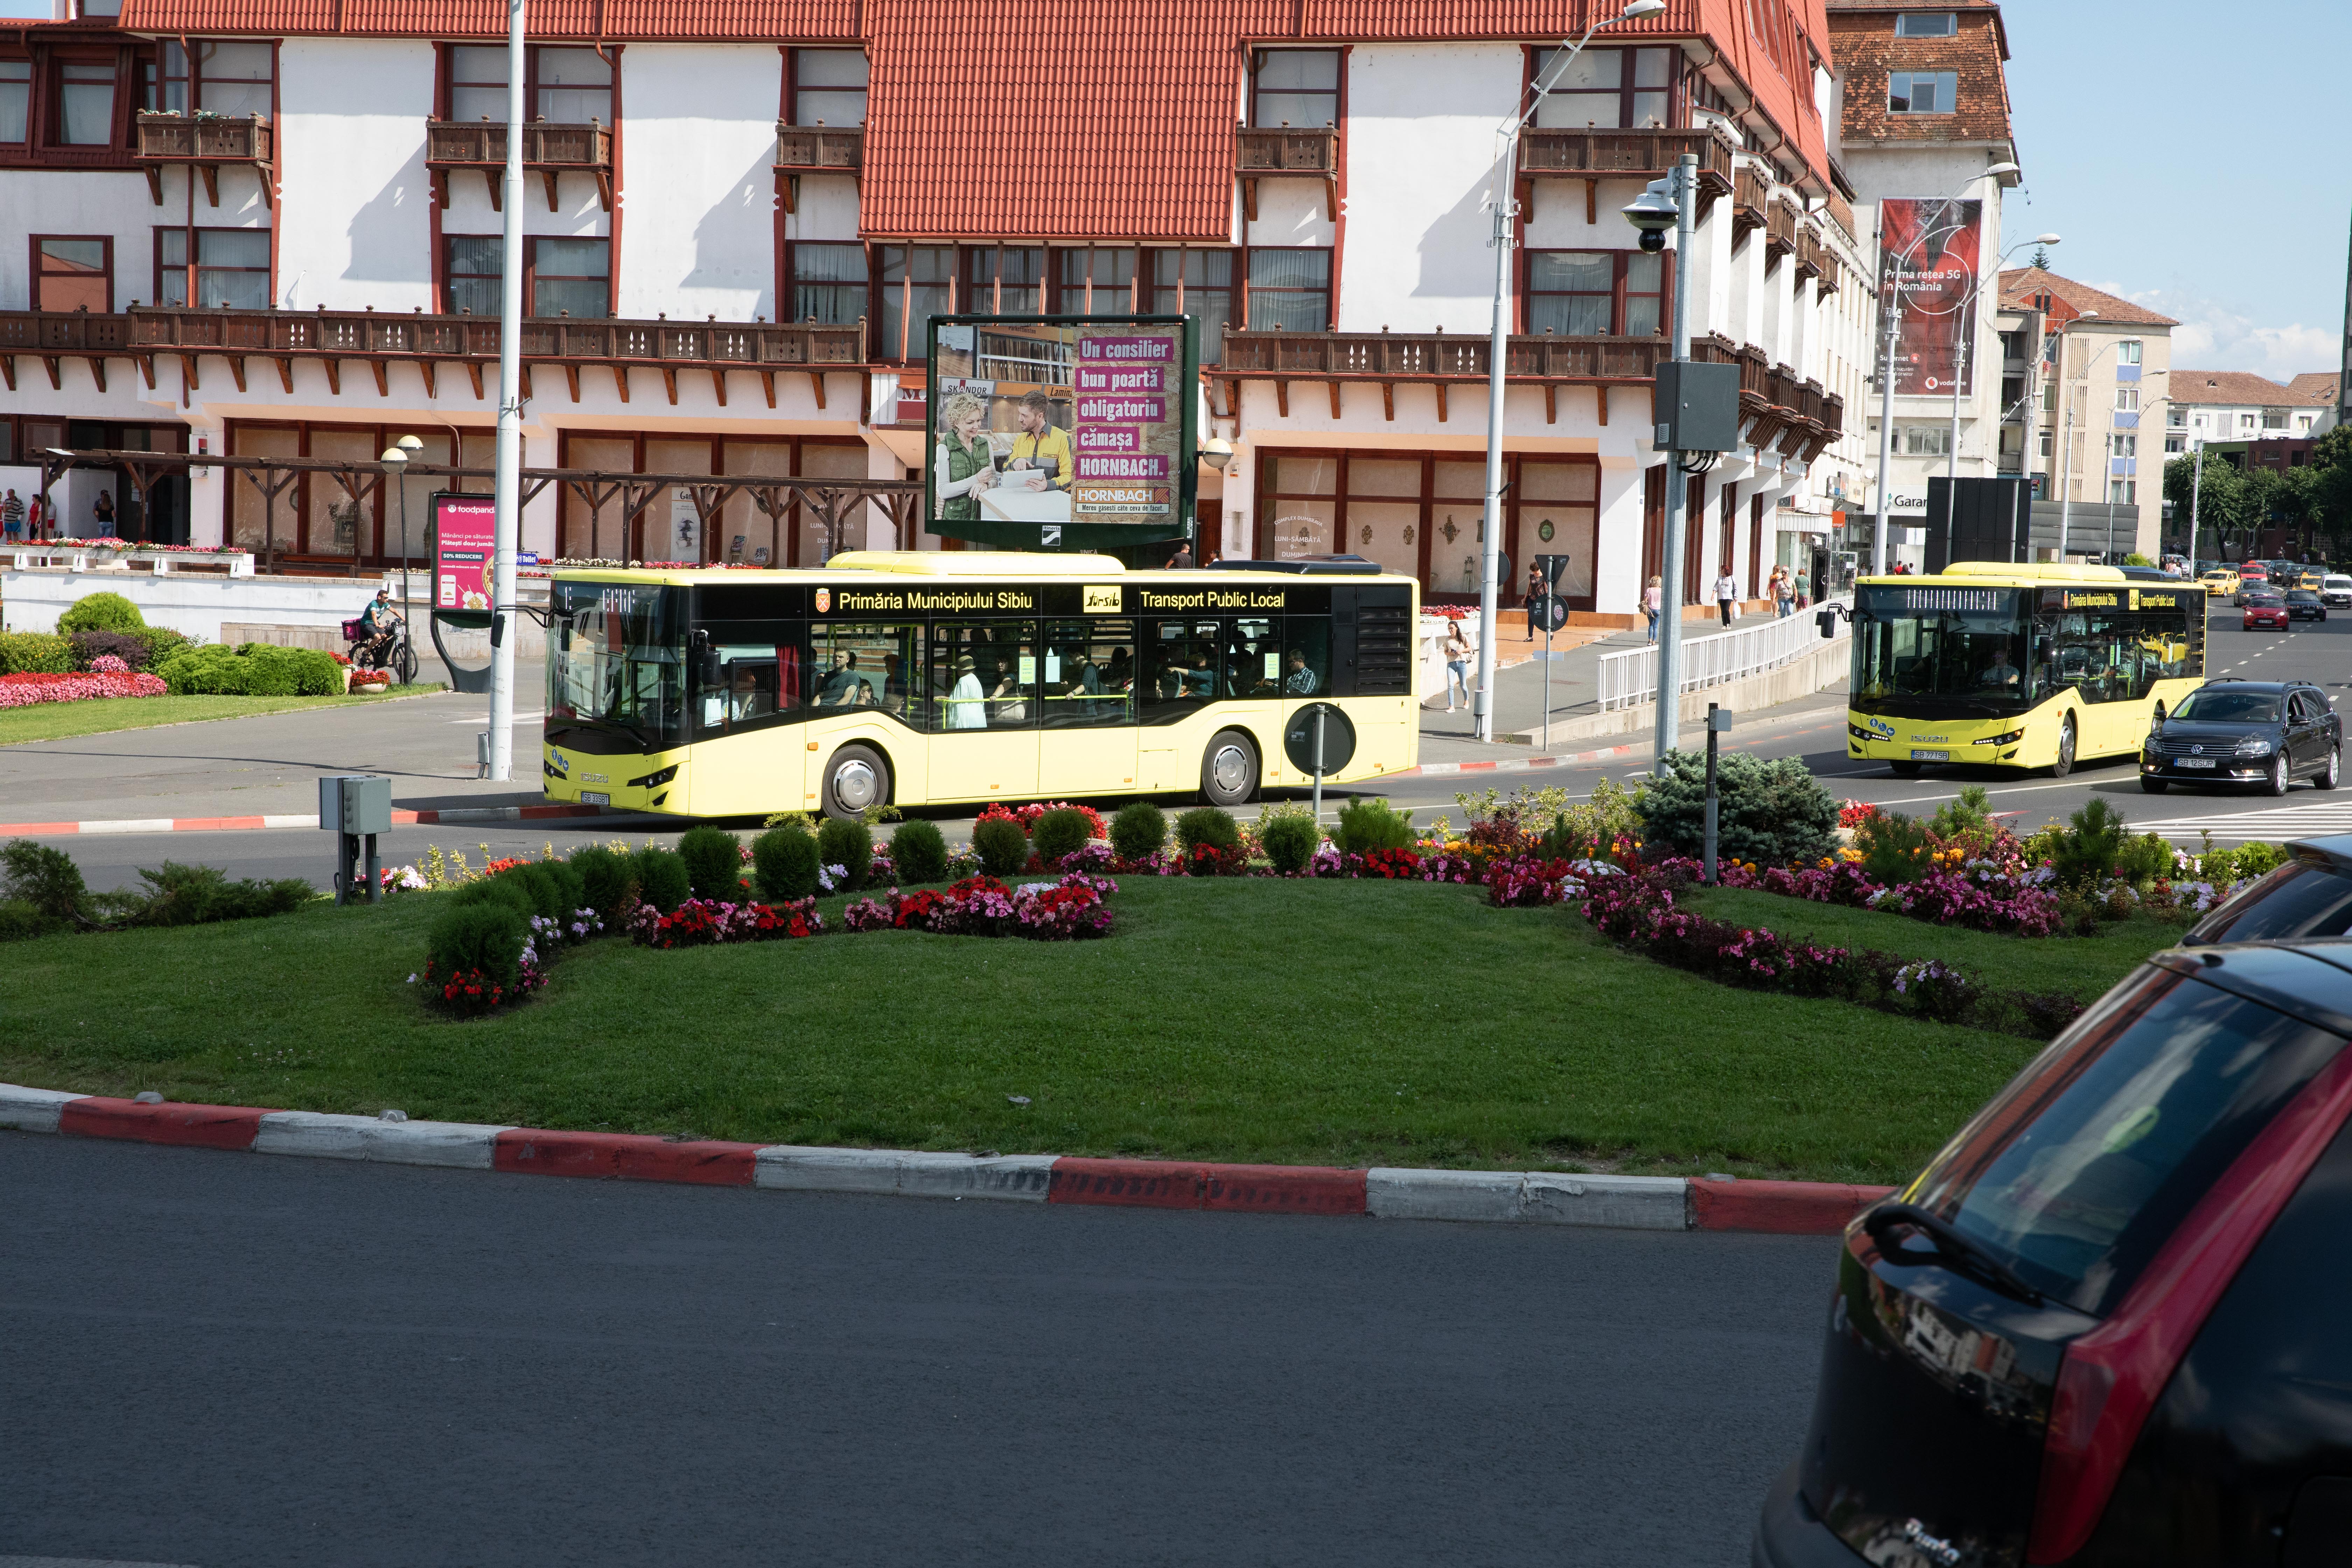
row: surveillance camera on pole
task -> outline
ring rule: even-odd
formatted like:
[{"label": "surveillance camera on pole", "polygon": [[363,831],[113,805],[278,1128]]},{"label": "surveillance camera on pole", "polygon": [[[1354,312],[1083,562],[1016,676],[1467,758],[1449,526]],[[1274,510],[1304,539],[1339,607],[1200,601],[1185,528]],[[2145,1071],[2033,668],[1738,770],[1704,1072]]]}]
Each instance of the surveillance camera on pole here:
[{"label": "surveillance camera on pole", "polygon": [[1643,252],[1656,254],[1665,249],[1668,234],[1676,227],[1680,209],[1673,191],[1674,181],[1671,176],[1649,182],[1642,195],[1622,209],[1623,215],[1639,232],[1638,246]]}]

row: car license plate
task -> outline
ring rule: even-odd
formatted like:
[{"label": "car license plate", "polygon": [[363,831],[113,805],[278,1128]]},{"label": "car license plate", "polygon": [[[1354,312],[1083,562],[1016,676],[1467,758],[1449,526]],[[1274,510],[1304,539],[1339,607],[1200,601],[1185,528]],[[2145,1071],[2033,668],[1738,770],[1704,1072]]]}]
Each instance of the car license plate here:
[{"label": "car license plate", "polygon": [[1950,759],[1948,751],[1913,749],[1910,752],[1910,760],[1918,761],[1948,762]]},{"label": "car license plate", "polygon": [[2219,760],[2211,758],[2181,758],[2177,760],[2178,765],[2186,769],[2215,769]]},{"label": "car license plate", "polygon": [[608,806],[612,802],[609,793],[582,791],[579,796],[580,803]]}]

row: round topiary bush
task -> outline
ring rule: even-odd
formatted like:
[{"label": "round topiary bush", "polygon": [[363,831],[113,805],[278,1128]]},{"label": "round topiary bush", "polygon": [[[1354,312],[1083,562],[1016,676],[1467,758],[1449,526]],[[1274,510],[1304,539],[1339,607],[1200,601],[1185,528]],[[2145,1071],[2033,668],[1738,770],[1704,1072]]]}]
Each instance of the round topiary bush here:
[{"label": "round topiary bush", "polygon": [[1042,813],[1031,826],[1029,836],[1032,849],[1049,867],[1057,866],[1064,857],[1084,847],[1092,838],[1092,824],[1086,814],[1074,808],[1057,808]]},{"label": "round topiary bush", "polygon": [[936,824],[927,820],[914,819],[902,822],[890,837],[890,850],[897,880],[905,887],[947,880],[948,850],[945,839]]},{"label": "round topiary bush", "polygon": [[870,874],[872,860],[872,837],[870,829],[860,820],[828,818],[821,824],[817,837],[820,863],[827,867],[841,866],[845,875],[837,880],[833,891],[848,891],[862,888]]},{"label": "round topiary bush", "polygon": [[795,826],[780,826],[761,835],[753,843],[754,883],[761,898],[771,903],[808,898],[818,890],[818,840],[805,829]]},{"label": "round topiary bush", "polygon": [[1307,868],[1322,837],[1316,823],[1306,816],[1285,816],[1265,823],[1259,833],[1260,842],[1274,870],[1284,875],[1294,875]]},{"label": "round topiary bush", "polygon": [[[1796,757],[1764,761],[1740,752],[1719,755],[1717,767],[1718,853],[1723,858],[1767,868],[1811,865],[1837,849],[1838,803]],[[1703,854],[1706,763],[1703,752],[1687,751],[1672,753],[1669,768],[1657,768],[1635,802],[1646,852],[1665,850],[1692,858]]]},{"label": "round topiary bush", "polygon": [[561,885],[544,867],[537,863],[528,863],[499,874],[518,880],[530,894],[536,915],[545,919],[562,921],[569,912],[564,907]]},{"label": "round topiary bush", "polygon": [[647,847],[634,857],[639,899],[660,914],[673,913],[692,893],[692,879],[685,861],[674,851]]},{"label": "round topiary bush", "polygon": [[999,879],[1020,873],[1026,867],[1031,849],[1029,837],[1018,822],[1001,817],[981,819],[974,824],[972,845],[985,872]]},{"label": "round topiary bush", "polygon": [[1242,841],[1238,823],[1229,812],[1214,806],[1199,806],[1179,814],[1174,825],[1176,837],[1182,852],[1188,857],[1198,845],[1206,843],[1222,851],[1237,848]]},{"label": "round topiary bush", "polygon": [[147,626],[137,605],[121,595],[110,592],[97,592],[80,597],[58,617],[57,632],[68,637],[77,632],[90,631],[130,632]]},{"label": "round topiary bush", "polygon": [[689,828],[677,841],[677,851],[688,868],[694,897],[704,900],[739,902],[742,900],[740,845],[736,836],[725,830],[707,825]]},{"label": "round topiary bush", "polygon": [[1147,801],[1134,801],[1120,808],[1110,823],[1109,837],[1113,851],[1125,861],[1140,862],[1166,847],[1167,819],[1160,808]]},{"label": "round topiary bush", "polygon": [[526,917],[508,904],[496,899],[453,902],[436,916],[427,936],[427,972],[437,984],[478,973],[488,983],[510,992],[520,981],[520,958],[529,933]]},{"label": "round topiary bush", "polygon": [[525,921],[541,912],[538,901],[528,886],[520,880],[503,874],[480,878],[459,885],[449,896],[453,903],[465,905],[493,904],[508,909]]},{"label": "round topiary bush", "polygon": [[581,906],[594,910],[600,918],[611,921],[625,900],[632,883],[632,867],[629,859],[603,846],[589,846],[574,851],[566,865],[579,879]]}]

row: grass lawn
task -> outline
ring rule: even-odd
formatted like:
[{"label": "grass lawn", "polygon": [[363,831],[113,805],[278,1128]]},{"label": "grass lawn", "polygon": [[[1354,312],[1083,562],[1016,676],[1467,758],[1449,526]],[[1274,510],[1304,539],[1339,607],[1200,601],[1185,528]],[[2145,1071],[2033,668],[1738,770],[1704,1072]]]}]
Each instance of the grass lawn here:
[{"label": "grass lawn", "polygon": [[439,683],[392,687],[383,694],[329,696],[188,696],[133,697],[40,704],[0,711],[0,745],[70,738],[100,732],[310,709],[371,703],[432,693],[443,689]]},{"label": "grass lawn", "polygon": [[2038,1047],[2024,1040],[1904,1019],[1848,1005],[1733,991],[1608,948],[1571,910],[1497,910],[1475,889],[1415,883],[1125,879],[1109,940],[1064,944],[890,932],[663,953],[606,940],[563,957],[544,994],[503,1017],[453,1023],[428,1012],[404,980],[420,964],[434,896],[210,927],[45,939],[9,946],[0,974],[0,1080],[96,1092],[163,1091],[170,1099],[364,1113],[394,1105],[417,1117],[775,1142],[1342,1164],[1500,1165],[1901,1180]]},{"label": "grass lawn", "polygon": [[1754,889],[1694,889],[1676,895],[1680,901],[1712,918],[1768,928],[1783,936],[1853,949],[1875,949],[1912,959],[1937,958],[1978,972],[1996,986],[2031,992],[2068,992],[2087,1002],[2100,995],[2153,953],[2175,944],[2188,926],[2139,916],[2102,926],[2099,936],[2028,939],[1935,925],[1903,915],[1816,903]]}]

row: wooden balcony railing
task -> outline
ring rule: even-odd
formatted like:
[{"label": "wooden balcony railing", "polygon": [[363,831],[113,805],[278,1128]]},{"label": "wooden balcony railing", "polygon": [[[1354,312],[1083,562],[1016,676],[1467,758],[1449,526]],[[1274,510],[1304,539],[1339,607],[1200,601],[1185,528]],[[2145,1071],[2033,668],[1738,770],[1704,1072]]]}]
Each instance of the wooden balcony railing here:
[{"label": "wooden balcony railing", "polygon": [[[594,177],[603,206],[608,213],[612,208],[613,172],[611,129],[593,121],[586,124],[534,123],[524,126],[523,162],[526,169],[541,173],[551,212],[558,209],[558,177],[563,172],[589,173]],[[501,184],[506,156],[507,126],[492,121],[427,121],[426,164],[437,203],[447,207],[447,176],[451,170],[474,169],[482,172],[494,210],[501,205]]]},{"label": "wooden balcony railing", "polygon": [[1586,180],[1588,222],[1597,221],[1597,177],[1655,179],[1666,174],[1685,152],[1697,154],[1702,203],[1732,191],[1734,146],[1727,138],[1709,129],[1654,129],[1629,130],[1530,128],[1520,132],[1517,162],[1522,204],[1532,212],[1533,181],[1566,177]]},{"label": "wooden balcony railing", "polygon": [[1822,244],[1809,225],[1800,222],[1795,230],[1794,260],[1796,276],[1799,279],[1818,279],[1822,275],[1824,258]]},{"label": "wooden balcony railing", "polygon": [[1260,178],[1277,175],[1317,177],[1323,181],[1327,221],[1336,217],[1336,184],[1339,137],[1336,128],[1301,129],[1284,126],[1276,128],[1236,127],[1236,169],[1242,183],[1245,217],[1254,222],[1257,216],[1257,183]]},{"label": "wooden balcony railing", "polygon": [[274,203],[274,132],[266,116],[230,117],[142,111],[134,118],[134,160],[144,168],[154,205],[163,204],[162,168],[168,164],[190,165],[201,176],[211,205],[218,207],[217,170],[224,163],[253,166],[258,174],[265,206]]},{"label": "wooden balcony railing", "polygon": [[[1233,411],[1234,389],[1244,380],[1272,381],[1276,385],[1278,409],[1286,417],[1290,383],[1326,384],[1336,418],[1344,384],[1375,384],[1381,388],[1387,418],[1393,419],[1395,384],[1434,384],[1440,421],[1448,418],[1448,387],[1484,382],[1488,374],[1490,342],[1485,336],[1436,333],[1350,333],[1240,331],[1224,329],[1222,360],[1206,374],[1227,384],[1227,413]],[[1505,370],[1507,380],[1544,384],[1549,423],[1556,419],[1556,392],[1560,385],[1589,384],[1603,388],[1603,423],[1609,385],[1645,385],[1654,380],[1656,363],[1670,355],[1671,344],[1663,337],[1541,335],[1511,336]]]},{"label": "wooden balcony railing", "polygon": [[1796,254],[1801,220],[1796,211],[1785,201],[1775,199],[1767,203],[1765,231],[1768,268],[1777,261]]},{"label": "wooden balcony railing", "polygon": [[1737,171],[1733,187],[1733,229],[1735,244],[1766,224],[1770,188],[1769,182],[1752,165],[1743,165]]},{"label": "wooden balcony railing", "polygon": [[777,143],[774,168],[778,195],[787,215],[796,211],[798,179],[803,174],[861,174],[863,127],[800,127],[780,120],[776,125]]},{"label": "wooden balcony railing", "polygon": [[[292,395],[294,361],[316,361],[325,367],[331,393],[340,395],[341,364],[356,359],[371,365],[379,395],[388,395],[388,366],[410,363],[421,371],[428,397],[436,395],[436,368],[455,363],[467,372],[478,399],[499,355],[501,327],[496,319],[466,315],[138,308],[120,316],[0,311],[0,363],[13,390],[16,353],[39,355],[58,386],[58,360],[89,360],[102,389],[107,357],[132,359],[153,387],[155,358],[168,354],[183,361],[190,387],[199,386],[200,360],[226,359],[237,389],[245,391],[248,359],[274,362],[284,390]],[[859,369],[864,360],[865,326],[529,318],[520,326],[527,397],[531,365],[561,368],[576,403],[583,366],[610,368],[622,400],[628,401],[631,369],[658,370],[674,405],[679,370],[708,371],[723,406],[729,370],[759,374],[771,408],[775,405],[774,377],[780,372],[809,374],[819,407],[824,406],[826,371]]]},{"label": "wooden balcony railing", "polygon": [[1843,401],[1824,392],[1819,383],[1800,378],[1789,366],[1771,364],[1762,350],[1752,345],[1736,345],[1717,334],[1693,341],[1692,358],[1704,362],[1738,364],[1741,374],[1741,400],[1745,438],[1760,451],[1779,442],[1782,452],[1810,463],[1843,434]]}]

